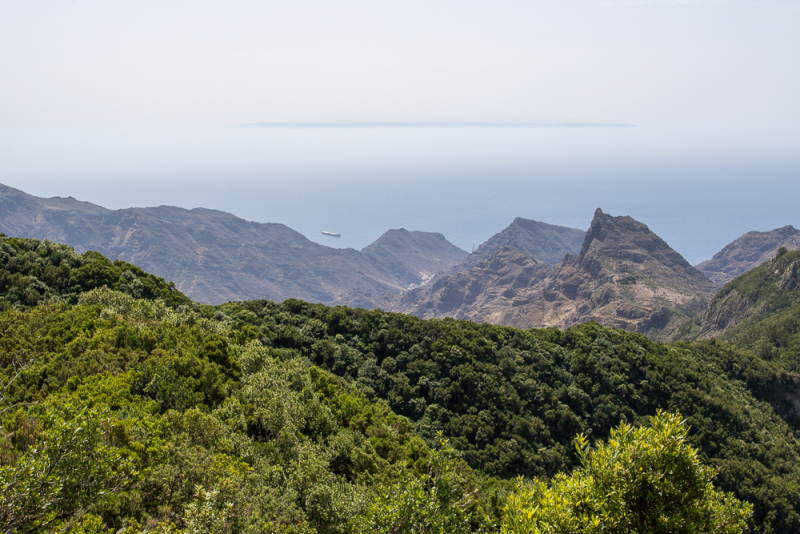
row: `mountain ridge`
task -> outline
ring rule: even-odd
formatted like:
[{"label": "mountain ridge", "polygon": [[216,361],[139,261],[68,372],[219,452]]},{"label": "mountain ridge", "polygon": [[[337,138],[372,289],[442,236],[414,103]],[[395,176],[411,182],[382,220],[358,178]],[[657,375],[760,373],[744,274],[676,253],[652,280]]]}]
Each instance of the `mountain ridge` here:
[{"label": "mountain ridge", "polygon": [[480,245],[459,268],[466,268],[473,267],[491,255],[499,246],[511,246],[523,251],[532,257],[552,267],[559,263],[566,254],[578,252],[584,239],[585,231],[517,217],[510,225]]},{"label": "mountain ridge", "polygon": [[703,310],[715,291],[714,285],[644,224],[626,216],[612,217],[598,208],[578,254],[565,256],[561,263],[546,271],[539,269],[536,276],[530,276],[527,283],[510,282],[491,261],[468,269],[455,269],[437,276],[433,284],[383,301],[387,309],[431,318],[432,310],[442,310],[443,289],[457,287],[456,280],[463,287],[481,287],[486,294],[471,294],[472,302],[480,301],[481,312],[468,311],[458,307],[450,309],[459,317],[488,321],[521,328],[556,326],[562,328],[593,320],[608,326],[644,333],[657,337],[669,337],[682,320]]},{"label": "mountain ridge", "polygon": [[[293,298],[332,305],[341,304],[371,308],[377,306],[426,318],[448,316],[526,328],[548,326],[567,327],[593,319],[609,326],[646,333],[659,339],[676,339],[704,324],[705,305],[718,289],[705,276],[717,281],[751,267],[778,247],[800,248],[800,231],[789,225],[767,232],[748,232],[695,268],[644,224],[627,216],[611,217],[598,208],[587,232],[518,217],[470,254],[449,243],[442,234],[393,228],[362,249],[336,249],[317,244],[282,223],[254,223],[222,211],[201,207],[192,209],[164,206],[113,210],[69,197],[39,198],[0,184],[0,232],[66,242],[80,251],[95,250],[178,282],[178,288],[193,298],[207,302],[261,298],[276,300]],[[728,327],[724,325],[713,331],[720,334]]]},{"label": "mountain ridge", "polygon": [[764,317],[789,308],[794,304],[800,304],[800,250],[790,251],[782,248],[771,260],[740,275],[726,284],[714,297],[703,315],[698,337],[703,338],[716,337],[735,338],[737,327],[747,322],[756,322]]},{"label": "mountain ridge", "polygon": [[[399,294],[386,294],[379,303],[381,308],[394,311],[410,309],[415,309],[413,314],[425,319],[444,316],[496,324],[505,324],[507,315],[502,309],[515,306],[515,295],[520,288],[531,287],[544,278],[551,271],[547,265],[519,249],[506,245],[497,248],[474,267],[467,269],[456,268],[436,277],[426,286]],[[421,304],[415,301],[420,293],[429,295]],[[498,306],[497,302],[504,303]]]},{"label": "mountain ridge", "polygon": [[788,250],[795,250],[800,249],[800,230],[796,229],[789,225],[765,232],[750,231],[744,234],[727,245],[710,259],[695,266],[714,282],[721,286],[742,274],[772,259],[780,247],[784,247]]},{"label": "mountain ridge", "polygon": [[[426,282],[439,272],[445,271],[467,258],[469,254],[451,243],[440,233],[409,231],[404,228],[387,231],[374,242],[361,250],[362,254],[368,258],[375,266],[399,280],[409,281],[408,285],[418,285]],[[408,254],[413,251],[413,255]]]},{"label": "mountain ridge", "polygon": [[[179,289],[194,299],[208,303],[261,298],[280,300],[295,298],[316,302],[372,307],[383,294],[401,291],[405,285],[419,282],[418,277],[406,277],[409,268],[391,269],[386,265],[398,262],[403,255],[402,249],[394,248],[392,260],[378,261],[380,254],[364,254],[354,249],[336,249],[315,243],[283,224],[250,222],[225,212],[206,208],[187,209],[170,206],[113,210],[68,198],[41,199],[6,186],[0,186],[0,231],[7,234],[53,240],[75,246],[79,251],[95,250],[113,258],[134,263],[157,275],[176,282]],[[451,267],[467,255],[438,234],[432,238],[423,232],[409,234],[407,243],[418,241],[416,248],[406,250],[405,264],[434,273],[442,266]]]}]

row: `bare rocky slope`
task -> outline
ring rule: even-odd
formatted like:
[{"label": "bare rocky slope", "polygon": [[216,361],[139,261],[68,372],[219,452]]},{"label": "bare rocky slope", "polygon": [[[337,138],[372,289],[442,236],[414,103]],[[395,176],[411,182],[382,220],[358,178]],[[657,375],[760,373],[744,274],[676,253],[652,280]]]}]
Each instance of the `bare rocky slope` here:
[{"label": "bare rocky slope", "polygon": [[593,320],[606,325],[644,333],[657,338],[669,338],[686,318],[703,311],[716,290],[714,284],[643,224],[629,217],[612,217],[598,209],[578,254],[566,256],[561,263],[551,270],[520,250],[501,248],[489,259],[472,268],[440,275],[429,285],[398,296],[390,296],[380,303],[384,308],[425,317],[450,316],[525,328],[551,326],[562,328]]},{"label": "bare rocky slope", "polygon": [[169,206],[112,210],[70,198],[39,198],[0,184],[0,231],[8,235],[48,239],[69,244],[80,250],[96,250],[111,258],[127,261],[175,283],[182,292],[193,299],[207,303],[264,298],[279,301],[291,297],[313,302],[370,307],[383,295],[419,281],[419,272],[434,273],[454,266],[466,257],[466,252],[449,243],[439,234],[399,231],[387,233],[362,253],[353,249],[337,249],[316,244],[285,225],[249,222],[224,212],[200,208],[189,210]]},{"label": "bare rocky slope", "polygon": [[672,329],[677,327],[686,316],[692,316],[703,311],[716,290],[716,286],[644,224],[629,217],[613,217],[597,209],[579,255],[566,258],[540,287],[541,300],[548,304],[539,306],[542,314],[541,322],[548,325],[566,327],[590,320],[596,320],[606,325],[648,334],[658,338],[669,337]]},{"label": "bare rocky slope", "polygon": [[796,229],[790,225],[766,232],[751,231],[738,238],[726,246],[711,259],[703,262],[695,266],[720,287],[740,275],[774,258],[779,248],[784,247],[789,251],[800,249],[800,230]]}]

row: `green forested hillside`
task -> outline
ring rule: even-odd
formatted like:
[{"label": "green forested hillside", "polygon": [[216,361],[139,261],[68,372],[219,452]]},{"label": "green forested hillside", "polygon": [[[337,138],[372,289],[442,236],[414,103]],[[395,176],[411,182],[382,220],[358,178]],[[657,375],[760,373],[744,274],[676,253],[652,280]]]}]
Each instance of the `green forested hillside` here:
[{"label": "green forested hillside", "polygon": [[41,303],[64,302],[75,304],[80,293],[103,286],[123,292],[136,298],[151,299],[160,298],[169,306],[189,304],[190,300],[175,289],[174,284],[152,275],[133,265],[119,260],[112,262],[97,252],[90,251],[83,254],[76,253],[73,248],[63,244],[24,238],[9,238],[0,233],[0,306],[19,304],[31,306]]},{"label": "green forested hillside", "polygon": [[[160,303],[137,301],[121,293],[101,289],[83,295],[77,305],[40,306],[27,311],[7,311],[0,316],[0,345],[4,367],[3,384],[8,384],[16,369],[29,365],[4,393],[0,458],[3,480],[0,523],[37,531],[86,515],[86,522],[100,517],[111,528],[181,524],[193,506],[209,502],[220,524],[210,531],[352,532],[382,488],[397,478],[427,475],[431,451],[414,433],[411,423],[382,404],[372,402],[330,374],[309,366],[292,350],[272,350],[253,338],[253,331],[237,331],[188,311],[174,312]],[[457,495],[472,492],[477,480],[466,467],[448,459]],[[473,529],[498,521],[477,511]],[[63,486],[52,478],[69,481]],[[101,487],[107,492],[96,500]],[[57,431],[67,426],[67,436]]]},{"label": "green forested hillside", "polygon": [[525,330],[446,319],[421,320],[411,316],[359,309],[331,308],[289,300],[281,304],[264,301],[226,304],[218,308],[238,326],[257,325],[272,345],[297,349],[313,363],[340,376],[373,399],[385,400],[394,411],[413,420],[420,435],[429,441],[441,430],[472,467],[487,475],[509,478],[519,475],[548,477],[573,468],[578,462],[571,443],[578,432],[602,439],[621,421],[637,423],[661,409],[683,413],[692,428],[689,439],[706,461],[719,468],[718,484],[755,504],[755,521],[769,523],[772,532],[800,532],[800,441],[794,428],[785,422],[759,394],[766,395],[774,385],[794,385],[796,378],[742,350],[714,341],[676,345],[658,344],[641,335],[589,323],[562,332],[556,329]]},{"label": "green forested hillside", "polygon": [[714,484],[754,504],[753,525],[755,532],[800,532],[800,444],[795,429],[771,408],[769,394],[778,386],[790,389],[796,376],[750,353],[715,341],[667,345],[592,323],[566,330],[525,330],[449,320],[423,320],[399,314],[308,304],[300,301],[231,303],[215,307],[196,305],[158,278],[92,253],[77,255],[66,247],[30,240],[0,238],[3,311],[0,315],[0,522],[5,531],[138,532],[405,532],[410,520],[440,525],[429,532],[495,531],[504,520],[502,511],[516,476],[547,478],[572,471],[581,461],[573,445],[576,434],[604,440],[621,421],[643,426],[661,409],[682,414],[689,423],[688,439],[702,462],[719,470]]},{"label": "green forested hillside", "polygon": [[[73,532],[151,531],[224,532],[352,532],[381,509],[376,504],[382,492],[415,480],[434,496],[430,480],[447,480],[450,488],[439,515],[458,519],[465,530],[480,531],[499,523],[499,504],[488,502],[491,491],[475,492],[479,480],[463,462],[440,451],[435,453],[415,434],[411,423],[382,404],[373,402],[335,376],[307,364],[296,351],[270,348],[254,328],[237,329],[213,308],[194,305],[167,284],[125,263],[112,263],[97,254],[76,255],[70,249],[48,243],[0,238],[4,305],[0,318],[0,528],[4,532],[68,531]],[[102,288],[81,292],[103,283],[122,291]],[[132,296],[163,297],[154,301]]]},{"label": "green forested hillside", "polygon": [[726,323],[721,338],[748,349],[763,359],[771,361],[789,370],[796,372],[800,371],[800,251],[786,251],[782,249],[774,259],[742,275],[725,285],[713,302],[706,319],[710,323]]},{"label": "green forested hillside", "polygon": [[760,372],[739,373],[758,397],[768,401],[784,418],[795,426],[800,426],[800,381],[797,374],[800,370],[800,251],[790,251],[779,249],[777,255],[771,260],[743,274],[726,284],[714,298],[704,316],[696,318],[701,336],[717,335],[723,340],[742,348],[759,358],[761,368],[769,367],[781,370],[781,379],[777,381],[768,379]]}]

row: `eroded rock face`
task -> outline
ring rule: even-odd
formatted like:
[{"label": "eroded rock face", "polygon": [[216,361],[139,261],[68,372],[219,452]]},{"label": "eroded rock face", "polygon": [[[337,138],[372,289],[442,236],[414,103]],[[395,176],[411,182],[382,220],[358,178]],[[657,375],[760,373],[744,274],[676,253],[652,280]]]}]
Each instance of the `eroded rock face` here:
[{"label": "eroded rock face", "polygon": [[700,336],[705,338],[721,335],[728,327],[738,324],[748,318],[752,313],[752,302],[737,291],[735,290],[713,299],[709,309],[703,316]]},{"label": "eroded rock face", "polygon": [[703,310],[716,289],[703,275],[645,225],[629,217],[613,217],[597,209],[579,254],[565,258],[542,284],[542,291],[548,296],[543,315],[544,325],[566,327],[591,320],[595,320],[607,325],[647,333],[661,331],[680,318],[693,315]]},{"label": "eroded rock face", "polygon": [[779,285],[780,290],[788,291],[797,289],[799,284],[798,278],[800,278],[800,262],[795,261],[788,267],[782,275]]},{"label": "eroded rock face", "polygon": [[[534,259],[519,249],[498,248],[491,256],[475,267],[439,275],[431,286],[411,291],[389,302],[382,303],[382,307],[425,317],[456,317],[526,328],[552,326],[563,328],[588,321],[595,320],[607,325],[650,334],[655,337],[669,337],[670,331],[689,316],[704,310],[716,288],[707,278],[643,224],[629,217],[612,217],[598,209],[580,248],[575,255],[568,255],[551,270],[533,266]],[[508,276],[521,261],[530,269],[524,276]]]},{"label": "eroded rock face", "polygon": [[419,272],[436,273],[461,261],[468,254],[448,242],[439,234],[397,231],[398,239],[381,239],[367,254],[351,249],[335,249],[314,243],[285,225],[249,222],[224,212],[201,208],[190,210],[168,206],[112,210],[70,198],[42,199],[0,184],[0,230],[10,236],[32,237],[68,243],[79,251],[96,250],[113,259],[123,259],[175,283],[184,294],[197,301],[208,303],[265,298],[280,301],[291,297],[313,302],[371,307],[387,292],[399,292],[406,285],[419,281]]},{"label": "eroded rock face", "polygon": [[767,232],[748,232],[726,246],[711,259],[696,265],[699,269],[715,283],[721,286],[738,276],[774,258],[779,248],[784,246],[788,251],[800,249],[800,231],[790,225]]}]

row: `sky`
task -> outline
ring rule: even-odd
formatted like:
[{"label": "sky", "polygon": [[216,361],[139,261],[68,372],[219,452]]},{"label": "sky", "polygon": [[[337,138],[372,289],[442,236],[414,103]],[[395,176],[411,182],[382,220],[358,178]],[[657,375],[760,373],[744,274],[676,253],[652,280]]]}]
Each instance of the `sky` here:
[{"label": "sky", "polygon": [[[704,260],[744,232],[800,223],[800,3],[796,0],[189,0],[0,0],[0,182],[40,197],[71,196],[110,208],[165,205],[221,209],[252,221],[284,223],[323,245],[362,248],[390,228],[437,231],[467,251],[519,217],[586,229],[596,208],[642,220],[693,263]],[[328,124],[337,127],[244,127],[254,123]],[[339,241],[321,237],[320,230],[341,230]],[[493,123],[491,128],[453,126],[468,123]],[[388,123],[415,124],[401,128],[375,125]]]},{"label": "sky", "polygon": [[800,4],[795,0],[355,0],[0,0],[0,127],[228,126],[257,122],[471,122],[582,122],[651,124],[800,124]]}]

